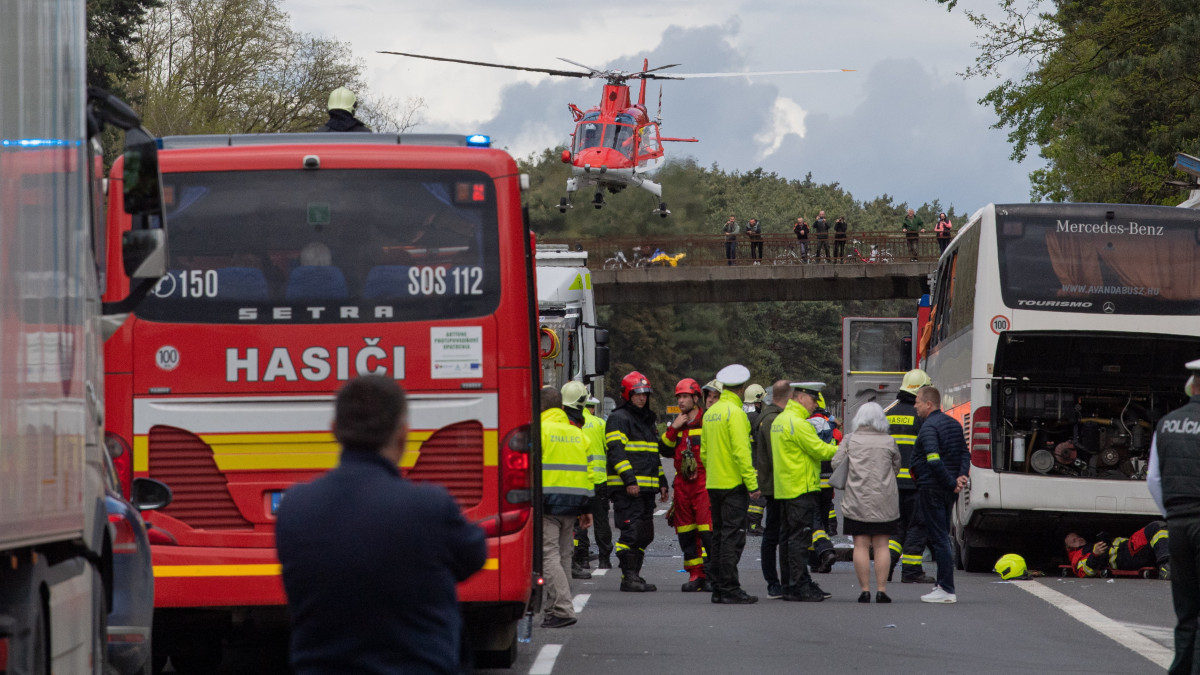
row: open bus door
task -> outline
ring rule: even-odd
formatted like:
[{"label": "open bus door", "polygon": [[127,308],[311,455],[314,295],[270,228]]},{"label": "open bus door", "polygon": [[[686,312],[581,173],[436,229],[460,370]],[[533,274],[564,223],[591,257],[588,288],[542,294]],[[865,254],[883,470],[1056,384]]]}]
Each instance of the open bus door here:
[{"label": "open bus door", "polygon": [[843,317],[842,348],[843,378],[841,408],[844,425],[848,426],[860,405],[873,401],[886,408],[895,398],[905,373],[914,367],[916,354],[917,318]]}]

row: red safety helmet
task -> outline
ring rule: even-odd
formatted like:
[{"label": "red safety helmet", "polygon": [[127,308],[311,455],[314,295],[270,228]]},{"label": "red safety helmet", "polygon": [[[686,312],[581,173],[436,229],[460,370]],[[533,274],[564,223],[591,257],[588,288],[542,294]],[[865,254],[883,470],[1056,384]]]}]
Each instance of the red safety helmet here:
[{"label": "red safety helmet", "polygon": [[637,371],[633,371],[625,376],[621,381],[621,386],[622,396],[625,401],[629,401],[633,393],[650,393],[652,389],[648,380],[644,375]]},{"label": "red safety helmet", "polygon": [[701,388],[698,382],[691,378],[686,378],[679,381],[675,388],[675,395],[685,394],[689,394],[699,399],[703,399]]}]

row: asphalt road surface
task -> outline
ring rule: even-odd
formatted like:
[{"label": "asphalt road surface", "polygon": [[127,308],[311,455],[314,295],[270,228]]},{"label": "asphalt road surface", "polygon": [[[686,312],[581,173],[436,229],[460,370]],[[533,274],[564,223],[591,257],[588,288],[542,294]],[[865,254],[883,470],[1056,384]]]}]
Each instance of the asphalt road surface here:
[{"label": "asphalt road surface", "polygon": [[[617,672],[706,674],[815,672],[824,674],[857,672],[1009,674],[1016,673],[1085,673],[1089,675],[1163,672],[1171,659],[1174,618],[1168,581],[1133,579],[1066,579],[1055,577],[1004,583],[996,575],[956,573],[957,605],[931,605],[918,600],[932,586],[890,583],[891,605],[857,604],[859,591],[851,563],[839,562],[829,574],[813,576],[834,597],[822,603],[795,603],[767,599],[758,556],[759,538],[750,538],[740,566],[741,584],[761,600],[750,606],[713,605],[707,593],[682,594],[678,588],[687,578],[674,534],[659,514],[655,521],[656,538],[649,550],[642,575],[660,589],[655,593],[640,594],[619,592],[620,570],[613,569],[588,581],[571,580],[579,622],[565,629],[541,629],[535,619],[532,641],[520,645],[518,661],[511,670],[479,670],[489,675],[510,674],[612,675]],[[281,637],[227,646],[223,673],[286,673],[286,646]],[[842,547],[848,544],[848,537],[836,537]],[[927,561],[927,573],[934,574],[935,566]]]}]

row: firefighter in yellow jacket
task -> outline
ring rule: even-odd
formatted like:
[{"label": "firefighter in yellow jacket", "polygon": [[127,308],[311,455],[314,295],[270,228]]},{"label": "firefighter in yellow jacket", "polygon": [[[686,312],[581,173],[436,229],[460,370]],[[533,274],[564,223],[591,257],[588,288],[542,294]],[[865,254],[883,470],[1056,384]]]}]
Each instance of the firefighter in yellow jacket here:
[{"label": "firefighter in yellow jacket", "polygon": [[[589,465],[594,483],[595,495],[588,510],[593,515],[593,526],[598,554],[597,569],[610,569],[613,546],[611,526],[609,520],[609,500],[607,486],[605,420],[592,414],[599,402],[596,398],[588,396],[583,403],[582,415],[583,423],[582,429],[589,442]],[[577,576],[574,571],[575,566],[585,573],[590,567],[590,544],[587,529],[577,528],[576,537],[575,559],[573,565],[573,577]],[[564,394],[564,407],[569,408],[568,397]]]},{"label": "firefighter in yellow jacket", "polygon": [[544,578],[547,597],[543,627],[550,628],[566,627],[576,623],[568,577],[573,551],[572,542],[575,522],[578,518],[584,528],[590,526],[591,515],[586,512],[594,491],[588,464],[588,441],[581,429],[571,424],[562,406],[562,396],[558,389],[548,386],[541,389],[541,437],[542,465]]},{"label": "firefighter in yellow jacket", "polygon": [[750,595],[740,587],[737,568],[745,543],[748,506],[751,498],[758,499],[761,495],[751,457],[749,420],[744,410],[741,396],[750,377],[749,369],[739,364],[732,364],[718,372],[716,378],[723,386],[719,401],[704,413],[701,440],[701,462],[706,468],[706,484],[710,500],[713,525],[713,550],[709,557],[712,570],[710,581],[713,587],[712,602],[722,604],[753,604],[758,597]]},{"label": "firefighter in yellow jacket", "polygon": [[792,601],[819,602],[829,597],[810,577],[808,562],[821,483],[821,462],[831,460],[837,449],[837,443],[820,440],[815,428],[808,420],[818,404],[818,400],[825,385],[819,382],[792,382],[792,394],[785,407],[772,424],[771,439],[775,499],[782,503],[783,517],[780,538],[781,555],[787,559],[788,578],[783,580],[783,599]]}]

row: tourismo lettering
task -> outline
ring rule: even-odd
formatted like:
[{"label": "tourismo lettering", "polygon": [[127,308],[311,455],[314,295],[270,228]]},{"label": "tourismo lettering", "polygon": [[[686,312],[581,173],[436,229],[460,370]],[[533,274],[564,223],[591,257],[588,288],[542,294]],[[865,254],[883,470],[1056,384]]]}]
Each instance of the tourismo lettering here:
[{"label": "tourismo lettering", "polygon": [[384,348],[379,346],[380,338],[363,338],[365,345],[352,353],[351,347],[341,346],[331,351],[324,347],[308,347],[295,355],[286,347],[277,347],[271,350],[264,367],[260,372],[260,349],[247,347],[243,355],[239,348],[227,348],[226,353],[226,382],[272,382],[278,380],[290,382],[304,381],[317,382],[328,380],[332,376],[339,381],[347,381],[353,376],[370,374],[379,375],[390,375],[397,380],[404,380],[405,346],[393,346],[390,355]]}]

